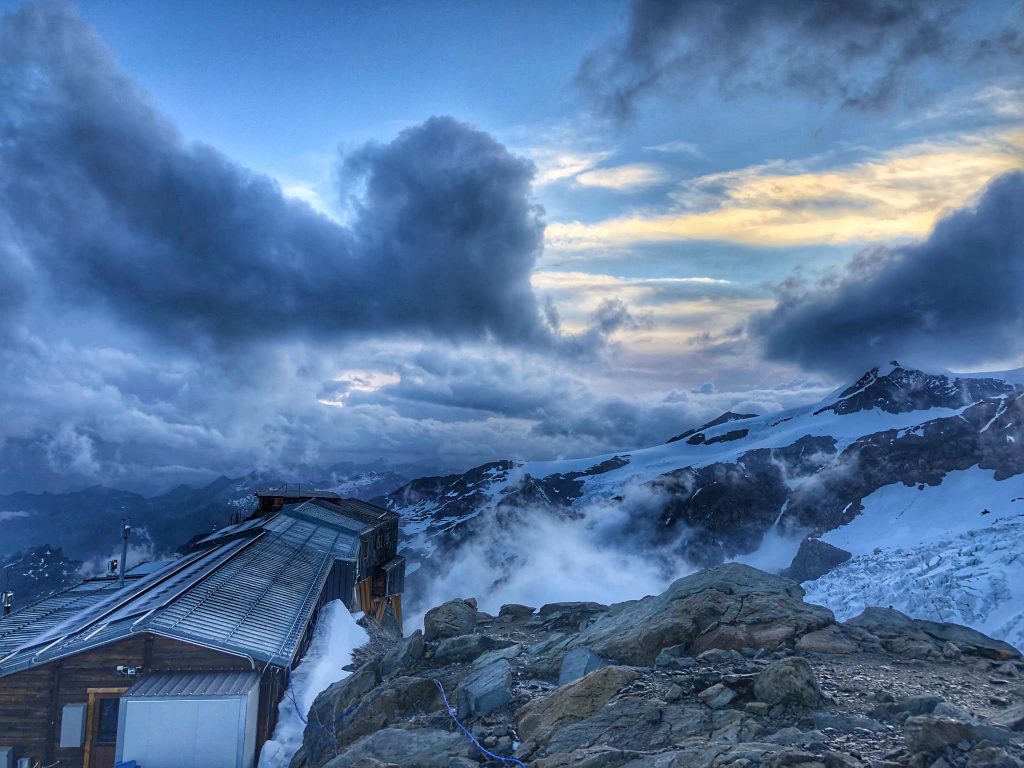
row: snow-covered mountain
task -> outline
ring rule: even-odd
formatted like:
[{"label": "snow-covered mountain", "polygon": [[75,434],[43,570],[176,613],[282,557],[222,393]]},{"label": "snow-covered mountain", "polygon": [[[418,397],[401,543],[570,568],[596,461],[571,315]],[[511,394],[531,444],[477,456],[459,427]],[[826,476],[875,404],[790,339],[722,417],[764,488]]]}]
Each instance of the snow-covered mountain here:
[{"label": "snow-covered mountain", "polygon": [[680,561],[698,567],[733,559],[784,568],[808,536],[839,548],[851,559],[808,585],[814,597],[843,616],[858,612],[863,603],[891,605],[921,617],[960,621],[1024,646],[1024,572],[1024,370],[995,374],[926,373],[892,363],[808,406],[765,415],[727,413],[709,423],[682,432],[665,444],[629,452],[568,461],[494,462],[457,475],[417,479],[385,497],[384,503],[402,514],[411,557],[421,563],[421,581],[439,573],[466,543],[490,539],[539,513],[558,519],[585,518],[591,523],[608,509],[626,508],[627,520],[614,526],[615,545],[678,569]]}]

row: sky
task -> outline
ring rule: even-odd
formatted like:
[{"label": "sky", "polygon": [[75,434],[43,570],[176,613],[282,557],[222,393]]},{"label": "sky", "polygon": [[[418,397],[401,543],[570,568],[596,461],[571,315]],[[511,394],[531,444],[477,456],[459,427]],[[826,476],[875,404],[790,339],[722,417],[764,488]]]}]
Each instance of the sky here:
[{"label": "sky", "polygon": [[382,462],[450,472],[495,459],[596,455],[654,444],[728,409],[761,413],[808,402],[890,358],[933,369],[997,370],[1024,366],[1024,4],[1007,0],[586,2],[215,3],[5,2],[0,14],[0,490],[60,491],[100,484],[150,493],[254,470]]}]

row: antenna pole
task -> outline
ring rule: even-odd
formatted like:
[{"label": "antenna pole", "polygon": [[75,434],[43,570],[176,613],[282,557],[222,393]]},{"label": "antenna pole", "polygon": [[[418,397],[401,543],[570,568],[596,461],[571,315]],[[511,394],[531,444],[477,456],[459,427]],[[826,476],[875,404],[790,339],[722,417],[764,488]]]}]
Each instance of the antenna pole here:
[{"label": "antenna pole", "polygon": [[122,519],[122,547],[121,558],[119,564],[118,582],[119,588],[124,586],[126,570],[126,562],[128,546],[128,542],[131,531],[130,519]]}]

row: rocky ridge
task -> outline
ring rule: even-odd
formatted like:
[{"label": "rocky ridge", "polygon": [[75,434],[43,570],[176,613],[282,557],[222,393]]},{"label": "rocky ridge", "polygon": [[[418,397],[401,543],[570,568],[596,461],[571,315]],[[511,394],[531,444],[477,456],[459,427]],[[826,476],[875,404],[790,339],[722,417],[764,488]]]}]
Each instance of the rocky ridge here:
[{"label": "rocky ridge", "polygon": [[[872,608],[846,623],[837,623],[828,609],[806,603],[796,581],[730,563],[677,580],[662,594],[620,604],[558,603],[539,608],[506,604],[495,617],[479,611],[474,599],[454,600],[426,613],[423,629],[385,648],[380,644],[360,649],[351,675],[319,694],[308,716],[311,723],[291,768],[407,766],[469,768],[489,760],[454,725],[443,704],[440,684],[460,719],[486,749],[537,768],[695,767],[910,768],[1021,768],[1024,757],[1024,663],[1014,647],[959,625],[914,620],[888,608]],[[314,724],[331,722],[352,706],[352,713],[326,729]]]}]

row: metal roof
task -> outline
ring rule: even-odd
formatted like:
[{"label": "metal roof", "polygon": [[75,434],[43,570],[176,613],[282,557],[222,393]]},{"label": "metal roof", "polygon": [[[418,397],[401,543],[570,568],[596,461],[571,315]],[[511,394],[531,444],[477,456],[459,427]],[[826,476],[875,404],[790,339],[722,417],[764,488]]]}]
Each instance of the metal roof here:
[{"label": "metal roof", "polygon": [[279,498],[309,498],[314,497],[318,498],[341,499],[340,495],[334,492],[325,490],[320,490],[298,484],[289,484],[278,488],[264,489],[257,489],[253,494],[259,497],[265,496]]},{"label": "metal roof", "polygon": [[214,534],[209,545],[170,562],[158,569],[127,580],[124,588],[118,588],[116,579],[89,580],[0,620],[0,677],[142,632],[149,632],[280,665],[290,664],[334,563],[356,561],[360,534],[375,527],[366,520],[371,516],[358,507],[358,516],[331,502],[317,500],[285,506],[278,514],[260,518],[240,532],[237,525]]},{"label": "metal roof", "polygon": [[244,695],[259,683],[260,674],[252,671],[245,672],[200,672],[158,673],[146,675],[128,690],[124,697],[131,698],[156,698],[212,696],[225,697]]}]

